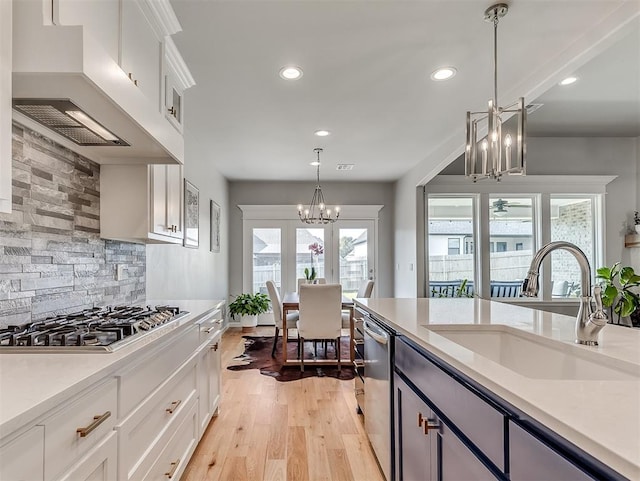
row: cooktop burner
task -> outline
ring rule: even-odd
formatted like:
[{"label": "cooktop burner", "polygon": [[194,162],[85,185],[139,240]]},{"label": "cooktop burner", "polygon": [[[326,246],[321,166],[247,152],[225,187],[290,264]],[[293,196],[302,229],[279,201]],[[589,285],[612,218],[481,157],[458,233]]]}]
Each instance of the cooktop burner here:
[{"label": "cooktop burner", "polygon": [[165,325],[172,323],[185,316],[188,312],[180,312],[179,308],[168,306],[157,306],[153,308],[146,306],[110,306],[88,309],[75,313],[56,316],[19,326],[11,326],[0,330],[0,353],[4,352],[85,351],[111,352],[141,337],[146,333]]}]

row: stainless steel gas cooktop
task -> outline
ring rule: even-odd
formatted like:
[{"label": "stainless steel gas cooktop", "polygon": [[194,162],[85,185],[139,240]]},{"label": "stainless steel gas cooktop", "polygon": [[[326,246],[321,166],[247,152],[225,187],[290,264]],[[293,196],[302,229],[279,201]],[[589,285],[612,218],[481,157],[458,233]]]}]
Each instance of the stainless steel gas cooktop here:
[{"label": "stainless steel gas cooktop", "polygon": [[110,306],[83,310],[72,314],[65,314],[18,326],[10,326],[0,330],[0,353],[11,352],[113,352],[164,326],[173,325],[189,313],[185,311],[181,312],[178,307],[164,306]]}]

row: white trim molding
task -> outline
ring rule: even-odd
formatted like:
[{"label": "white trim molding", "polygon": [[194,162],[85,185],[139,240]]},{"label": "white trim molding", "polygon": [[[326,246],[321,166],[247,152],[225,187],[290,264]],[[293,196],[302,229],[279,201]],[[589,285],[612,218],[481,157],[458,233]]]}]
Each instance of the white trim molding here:
[{"label": "white trim molding", "polygon": [[613,181],[618,176],[590,175],[540,175],[512,176],[504,179],[500,182],[482,181],[474,183],[464,176],[458,175],[438,175],[425,186],[425,190],[430,193],[472,194],[477,193],[490,193],[494,194],[505,193],[521,194],[526,193],[564,193],[568,194],[577,193],[590,193],[594,194],[601,193],[606,193],[606,185]]},{"label": "white trim molding", "polygon": [[195,85],[195,81],[189,69],[171,37],[168,36],[164,38],[164,48],[165,58],[169,66],[176,75],[176,79],[178,82],[181,89],[185,90]]},{"label": "white trim molding", "polygon": [[[240,205],[236,206],[242,211],[242,220],[261,220],[265,219],[278,220],[286,220],[299,219],[296,205]],[[380,211],[385,205],[345,205],[340,207],[340,217],[338,223],[343,219],[348,220],[378,219]],[[333,206],[326,206],[332,209]]]}]

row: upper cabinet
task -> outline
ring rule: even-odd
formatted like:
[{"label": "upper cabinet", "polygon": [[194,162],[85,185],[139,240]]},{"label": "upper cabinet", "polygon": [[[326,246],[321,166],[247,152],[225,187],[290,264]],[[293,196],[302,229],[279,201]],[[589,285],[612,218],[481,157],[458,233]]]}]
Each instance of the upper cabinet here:
[{"label": "upper cabinet", "polygon": [[183,60],[171,37],[165,37],[163,53],[163,98],[164,102],[163,109],[166,117],[180,133],[183,129],[183,120],[184,116],[183,103],[183,97],[184,91],[193,86],[195,82],[187,66]]},{"label": "upper cabinet", "polygon": [[[53,131],[52,139],[102,164],[123,164],[140,163],[151,164],[184,163],[184,142],[180,126],[183,118],[184,102],[181,96],[178,109],[172,104],[179,118],[167,115],[165,88],[167,73],[179,64],[178,80],[186,78],[190,81],[179,83],[176,91],[181,93],[195,83],[175,46],[171,47],[171,61],[166,61],[168,43],[171,35],[182,30],[168,0],[22,0],[14,3],[13,28],[14,55],[13,66],[14,99],[69,99],[90,118],[111,132],[120,141],[97,145],[75,144],[63,135],[58,135],[53,127],[42,123]],[[24,108],[16,109],[16,119],[41,131],[43,127],[35,121]]]},{"label": "upper cabinet", "polygon": [[6,213],[11,212],[12,149],[11,106],[11,75],[12,53],[12,1],[0,1],[0,212]]}]

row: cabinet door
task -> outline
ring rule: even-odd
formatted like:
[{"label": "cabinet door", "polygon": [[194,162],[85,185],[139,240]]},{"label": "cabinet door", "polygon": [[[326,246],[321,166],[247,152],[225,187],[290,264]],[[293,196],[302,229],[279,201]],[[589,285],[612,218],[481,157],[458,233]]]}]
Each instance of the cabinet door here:
[{"label": "cabinet door", "polygon": [[0,480],[23,481],[36,481],[44,479],[44,426],[34,426],[26,432],[4,446],[0,447]]},{"label": "cabinet door", "polygon": [[210,403],[209,408],[212,415],[216,413],[219,404],[221,391],[221,332],[214,339],[210,348],[209,365],[209,377],[210,381],[209,388],[209,399]]},{"label": "cabinet door", "polygon": [[112,432],[106,438],[91,451],[84,458],[71,468],[59,481],[110,481],[116,479],[117,447],[117,432]]},{"label": "cabinet door", "polygon": [[564,458],[515,424],[510,421],[509,426],[510,477],[514,481],[535,481],[545,479],[554,479],[566,481],[584,481],[593,479]]},{"label": "cabinet door", "polygon": [[150,214],[153,233],[181,239],[183,235],[182,230],[182,219],[183,215],[182,200],[182,170],[181,166],[175,165],[154,165],[149,167],[151,170],[151,208],[152,212]]},{"label": "cabinet door", "polygon": [[183,91],[179,86],[177,80],[177,75],[173,69],[169,66],[167,66],[164,78],[164,99],[165,115],[172,124],[180,132],[182,132],[183,118]]},{"label": "cabinet door", "polygon": [[395,473],[397,481],[425,481],[436,480],[436,443],[431,440],[435,439],[433,434],[424,434],[424,423],[433,418],[433,414],[429,408],[397,374],[394,377],[395,401],[395,423],[396,433],[395,440],[396,468]]},{"label": "cabinet door", "polygon": [[446,481],[476,481],[493,480],[498,479],[479,460],[451,430],[444,423],[440,422],[437,437],[438,448],[439,452],[438,461],[439,480]]},{"label": "cabinet door", "polygon": [[120,51],[120,65],[123,70],[136,84],[139,89],[151,101],[157,113],[160,107],[161,43],[140,7],[138,0],[121,0],[121,28]]},{"label": "cabinet door", "polygon": [[183,184],[182,167],[178,165],[166,165],[167,190],[166,199],[167,205],[166,209],[167,213],[167,224],[175,227],[171,232],[172,237],[183,238]]}]

